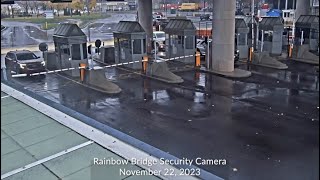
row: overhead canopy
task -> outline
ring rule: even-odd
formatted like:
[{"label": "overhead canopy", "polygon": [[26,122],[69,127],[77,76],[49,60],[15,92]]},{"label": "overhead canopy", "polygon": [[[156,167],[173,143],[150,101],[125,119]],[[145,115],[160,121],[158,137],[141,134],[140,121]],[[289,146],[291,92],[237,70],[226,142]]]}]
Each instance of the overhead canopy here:
[{"label": "overhead canopy", "polygon": [[87,37],[77,24],[66,23],[62,23],[55,28],[53,36],[53,39],[55,43],[60,43],[73,44],[77,44],[86,43],[87,41]]},{"label": "overhead canopy", "polygon": [[166,26],[164,30],[164,32],[168,34],[183,35],[184,35],[187,31],[189,35],[191,32],[193,36],[194,35],[196,34],[196,28],[192,22],[191,20],[187,19],[170,19],[170,20]]},{"label": "overhead canopy", "polygon": [[129,34],[136,33],[145,33],[145,31],[140,24],[136,21],[121,21],[116,25],[114,33],[131,33]]},{"label": "overhead canopy", "polygon": [[[251,24],[252,22],[252,16],[242,16],[242,17],[246,23],[247,24]],[[253,23],[256,24],[257,24],[257,22],[253,17]],[[237,17],[238,17],[238,16],[237,15]]]},{"label": "overhead canopy", "polygon": [[296,28],[304,28],[315,29],[319,29],[319,16],[313,15],[301,15],[298,19],[295,24]]},{"label": "overhead canopy", "polygon": [[247,28],[248,27],[244,19],[242,18],[236,18],[235,21],[235,26],[236,30],[238,28]]},{"label": "overhead canopy", "polygon": [[65,23],[63,23],[59,25],[55,28],[53,36],[69,37],[80,36],[86,36],[83,32],[79,27],[77,24]]},{"label": "overhead canopy", "polygon": [[264,17],[263,19],[262,17],[262,21],[259,24],[259,29],[267,31],[271,31],[275,29],[276,28],[282,27],[282,28],[284,27],[283,23],[283,19],[280,17]]}]

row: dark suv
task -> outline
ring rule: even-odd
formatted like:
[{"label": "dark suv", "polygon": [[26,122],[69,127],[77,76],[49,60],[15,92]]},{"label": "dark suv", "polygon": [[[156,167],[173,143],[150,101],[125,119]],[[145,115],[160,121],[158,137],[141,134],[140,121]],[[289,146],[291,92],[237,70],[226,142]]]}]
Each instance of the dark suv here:
[{"label": "dark suv", "polygon": [[45,60],[44,62],[43,58],[37,57],[33,52],[26,50],[22,50],[18,51],[9,51],[5,57],[5,63],[6,67],[12,71],[15,71],[17,75],[18,74],[23,73],[28,74],[45,71]]},{"label": "dark suv", "polygon": [[200,18],[201,21],[206,20],[211,20],[211,18],[210,14],[202,14],[201,13]]}]

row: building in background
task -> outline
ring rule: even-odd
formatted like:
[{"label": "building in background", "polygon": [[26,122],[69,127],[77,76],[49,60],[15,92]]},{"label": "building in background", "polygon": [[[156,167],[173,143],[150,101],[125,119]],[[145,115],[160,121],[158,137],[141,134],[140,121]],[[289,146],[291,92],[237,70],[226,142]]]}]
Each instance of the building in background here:
[{"label": "building in background", "polygon": [[130,11],[131,10],[136,10],[137,8],[137,4],[136,0],[127,0],[128,6]]}]

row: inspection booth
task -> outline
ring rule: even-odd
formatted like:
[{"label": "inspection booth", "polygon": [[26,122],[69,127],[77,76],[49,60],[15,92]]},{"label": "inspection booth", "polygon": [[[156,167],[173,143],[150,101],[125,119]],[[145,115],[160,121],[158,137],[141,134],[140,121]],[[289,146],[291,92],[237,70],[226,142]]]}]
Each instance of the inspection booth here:
[{"label": "inspection booth", "polygon": [[268,52],[273,55],[281,55],[282,53],[282,47],[283,41],[282,41],[284,29],[284,26],[282,17],[264,17],[260,23],[259,24],[259,28],[261,36],[259,46],[259,50],[262,51]]},{"label": "inspection booth", "polygon": [[[252,25],[253,23],[253,30],[254,36],[253,38],[255,38],[258,33],[257,32],[259,29],[258,24],[259,26],[259,24],[254,17],[253,19],[252,16],[236,16],[236,18],[240,18],[244,19],[245,22],[249,28],[248,36],[247,40],[248,44],[248,47],[252,47]],[[253,47],[257,47],[256,40],[254,40],[254,42]]]},{"label": "inspection booth", "polygon": [[[64,23],[57,26],[54,31],[53,38],[55,49],[57,56],[56,61],[58,69],[71,68],[78,68],[80,64],[84,64],[88,65],[87,44],[87,37],[79,27],[76,24]],[[80,75],[79,69],[75,69],[70,71],[64,71],[69,75],[75,77],[79,77]]]},{"label": "inspection booth", "polygon": [[[114,53],[115,63],[123,63],[137,61],[137,60],[141,61],[143,57],[147,55],[146,50],[147,49],[146,44],[146,33],[145,31],[139,23],[135,21],[121,21],[116,25],[115,30],[113,33],[114,39]],[[141,69],[142,67],[142,63],[132,63],[124,66],[134,69]]]},{"label": "inspection booth", "polygon": [[295,32],[295,40],[296,38],[295,44],[298,45],[305,44],[309,44],[309,50],[313,51],[317,51],[318,50],[319,36],[319,16],[313,15],[301,15],[298,19],[295,24],[296,31]]},{"label": "inspection booth", "polygon": [[236,50],[239,50],[239,58],[248,58],[248,38],[249,28],[244,19],[242,18],[236,18],[235,21],[235,46]]},{"label": "inspection booth", "polygon": [[[184,55],[188,56],[189,55],[195,55],[196,49],[196,28],[191,20],[187,19],[170,19],[170,20],[164,30],[166,34],[166,42],[165,40],[166,48],[166,58],[170,58],[184,56]],[[195,57],[193,56],[192,57],[188,57],[183,59],[178,60],[187,63],[194,63]]]}]

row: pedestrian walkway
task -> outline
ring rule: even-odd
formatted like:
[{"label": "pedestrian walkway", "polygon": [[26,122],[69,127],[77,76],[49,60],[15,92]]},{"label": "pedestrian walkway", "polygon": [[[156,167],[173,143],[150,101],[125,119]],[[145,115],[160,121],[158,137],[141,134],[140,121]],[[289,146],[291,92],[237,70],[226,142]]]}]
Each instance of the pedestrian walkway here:
[{"label": "pedestrian walkway", "polygon": [[29,180],[52,180],[56,179],[71,180],[97,180],[108,179],[112,180],[121,179],[131,180],[138,179],[160,179],[154,176],[133,176],[119,175],[120,169],[135,170],[142,169],[139,167],[131,164],[118,166],[112,165],[108,165],[102,166],[92,165],[94,158],[104,158],[109,159],[123,160],[125,159],[65,126],[5,93],[1,92],[1,179],[10,180],[18,179]]}]

